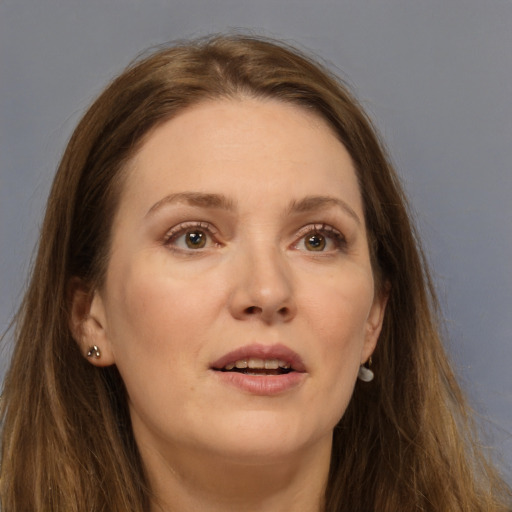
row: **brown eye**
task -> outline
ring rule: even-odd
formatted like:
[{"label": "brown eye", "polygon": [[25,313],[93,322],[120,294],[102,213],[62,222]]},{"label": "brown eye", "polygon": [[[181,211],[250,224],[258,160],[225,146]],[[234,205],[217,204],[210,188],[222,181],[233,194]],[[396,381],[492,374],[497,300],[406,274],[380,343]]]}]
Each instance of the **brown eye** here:
[{"label": "brown eye", "polygon": [[328,224],[324,223],[314,223],[303,227],[296,233],[296,241],[291,248],[301,251],[322,253],[317,256],[324,255],[328,255],[332,256],[340,253],[346,250],[347,243],[345,237],[339,230]]},{"label": "brown eye", "polygon": [[189,221],[177,225],[170,229],[165,235],[162,241],[165,246],[179,253],[191,255],[194,253],[203,254],[203,249],[206,251],[222,245],[216,237],[217,231],[214,225],[207,222],[193,221]]},{"label": "brown eye", "polygon": [[190,231],[185,234],[185,240],[186,246],[190,249],[198,249],[203,248],[206,244],[207,238],[204,232],[197,231]]},{"label": "brown eye", "polygon": [[319,233],[314,233],[307,236],[304,241],[305,248],[310,251],[323,251],[326,245],[326,241],[325,237]]}]

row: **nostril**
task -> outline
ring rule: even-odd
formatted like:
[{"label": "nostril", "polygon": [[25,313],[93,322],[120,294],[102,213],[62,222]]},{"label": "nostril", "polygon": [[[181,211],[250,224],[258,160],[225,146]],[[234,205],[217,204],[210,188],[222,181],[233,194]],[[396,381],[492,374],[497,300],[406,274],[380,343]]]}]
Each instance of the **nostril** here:
[{"label": "nostril", "polygon": [[[244,312],[246,314],[244,315],[252,316],[263,315],[264,309],[260,307],[256,306],[252,306],[245,308]],[[276,311],[276,314],[280,317],[287,317],[289,316],[291,312],[289,308],[287,306],[283,306]]]}]

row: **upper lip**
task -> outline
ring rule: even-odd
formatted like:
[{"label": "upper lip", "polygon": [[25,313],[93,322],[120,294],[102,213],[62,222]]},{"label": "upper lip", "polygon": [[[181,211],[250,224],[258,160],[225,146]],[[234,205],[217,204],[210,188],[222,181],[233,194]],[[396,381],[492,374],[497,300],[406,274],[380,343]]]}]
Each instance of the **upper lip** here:
[{"label": "upper lip", "polygon": [[282,344],[267,345],[253,344],[238,348],[225,354],[211,364],[211,368],[219,370],[223,368],[227,365],[235,362],[241,359],[255,358],[264,359],[276,359],[284,361],[290,364],[292,370],[299,372],[305,372],[306,368],[300,356],[294,351]]}]

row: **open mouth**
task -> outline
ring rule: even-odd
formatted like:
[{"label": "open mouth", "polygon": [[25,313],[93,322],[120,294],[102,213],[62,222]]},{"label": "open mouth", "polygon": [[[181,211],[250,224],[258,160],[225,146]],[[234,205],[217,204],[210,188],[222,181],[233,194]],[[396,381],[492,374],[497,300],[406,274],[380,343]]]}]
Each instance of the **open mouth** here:
[{"label": "open mouth", "polygon": [[307,368],[299,355],[285,345],[279,344],[270,345],[253,344],[240,347],[222,356],[210,365],[210,369],[216,373],[219,382],[238,389],[245,393],[258,396],[277,396],[291,391],[301,386],[307,379]]},{"label": "open mouth", "polygon": [[290,363],[283,360],[277,359],[244,358],[243,358],[229,363],[221,368],[214,368],[215,370],[225,372],[234,372],[254,376],[284,375],[294,371]]}]

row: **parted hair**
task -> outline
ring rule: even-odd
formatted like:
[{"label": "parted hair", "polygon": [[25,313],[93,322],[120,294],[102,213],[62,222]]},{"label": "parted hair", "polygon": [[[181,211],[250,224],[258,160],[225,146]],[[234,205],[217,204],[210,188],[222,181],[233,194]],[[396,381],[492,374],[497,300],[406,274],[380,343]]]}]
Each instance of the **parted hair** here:
[{"label": "parted hair", "polygon": [[51,190],[29,285],[13,325],[14,353],[4,383],[1,407],[1,449],[0,494],[2,512],[148,512],[151,493],[132,431],[124,386],[116,367],[99,368],[87,362],[69,331],[70,281],[78,277],[95,289],[103,284],[109,253],[112,220],[117,207],[127,164],[153,129],[195,103],[224,98],[269,98],[302,107],[325,120],[351,155],[362,195],[372,266],[378,286],[389,294],[383,328],[373,358],[374,382],[357,383],[350,404],[335,429],[329,479],[325,493],[325,512],[440,512],[511,511],[511,491],[480,448],[468,408],[453,373],[440,340],[439,311],[434,289],[401,185],[370,120],[343,82],[309,56],[280,42],[245,35],[223,35],[172,44],[140,57],[112,82],[87,111],[69,140]]}]

